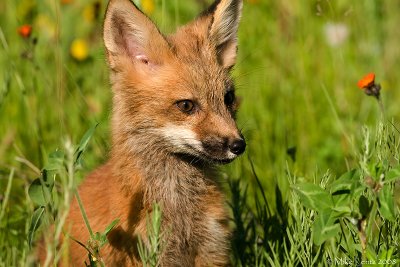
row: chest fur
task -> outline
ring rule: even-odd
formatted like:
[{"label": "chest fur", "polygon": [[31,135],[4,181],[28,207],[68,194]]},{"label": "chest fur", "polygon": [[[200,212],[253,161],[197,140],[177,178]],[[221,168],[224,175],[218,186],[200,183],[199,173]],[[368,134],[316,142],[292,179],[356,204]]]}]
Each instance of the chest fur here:
[{"label": "chest fur", "polygon": [[196,259],[201,258],[205,259],[211,255],[219,255],[220,258],[224,257],[229,246],[228,216],[225,207],[225,200],[219,186],[215,181],[193,174],[190,179],[176,178],[172,181],[167,178],[162,183],[155,185],[154,183],[145,194],[144,199],[148,206],[151,202],[156,202],[160,204],[162,211],[162,230],[165,244],[163,251],[162,262],[167,266],[174,266],[174,263],[179,263],[186,262],[188,266],[194,266]]}]

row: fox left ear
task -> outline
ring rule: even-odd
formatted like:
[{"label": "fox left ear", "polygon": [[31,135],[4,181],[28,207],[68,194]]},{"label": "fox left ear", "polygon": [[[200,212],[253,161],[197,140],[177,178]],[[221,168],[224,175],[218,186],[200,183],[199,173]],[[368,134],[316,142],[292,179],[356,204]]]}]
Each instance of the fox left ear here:
[{"label": "fox left ear", "polygon": [[232,68],[236,61],[237,49],[237,33],[243,4],[241,0],[217,0],[210,8],[207,12],[212,14],[212,23],[209,29],[209,33],[212,43],[216,45],[218,59],[221,65],[226,68]]},{"label": "fox left ear", "polygon": [[155,65],[159,64],[164,57],[168,54],[169,48],[168,44],[156,26],[145,14],[141,12],[131,0],[110,0],[106,12],[104,24],[104,32],[103,37],[109,64],[111,69],[115,69],[119,62],[118,57],[128,57],[134,64]]}]

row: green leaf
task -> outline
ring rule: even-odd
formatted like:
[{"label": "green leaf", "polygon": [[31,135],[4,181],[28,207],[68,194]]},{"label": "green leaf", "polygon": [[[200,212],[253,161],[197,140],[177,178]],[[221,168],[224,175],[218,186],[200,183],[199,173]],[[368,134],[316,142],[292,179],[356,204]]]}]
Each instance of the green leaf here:
[{"label": "green leaf", "polygon": [[63,167],[64,169],[64,154],[62,151],[58,150],[56,150],[49,155],[48,162],[45,166],[44,169],[48,170],[49,171],[57,171],[62,169]]},{"label": "green leaf", "polygon": [[116,219],[113,221],[108,225],[103,233],[104,236],[105,234],[105,236],[119,223],[120,219]]},{"label": "green leaf", "polygon": [[97,240],[98,241],[102,239],[102,234],[100,232],[96,232],[94,235],[94,240]]},{"label": "green leaf", "polygon": [[392,248],[389,248],[389,250],[382,250],[379,255],[378,258],[378,259],[383,260],[392,260],[394,263],[393,253],[395,248],[394,247],[390,247]]},{"label": "green leaf", "polygon": [[83,152],[85,151],[87,147],[89,142],[93,135],[97,126],[98,126],[98,123],[97,123],[88,130],[87,131],[82,138],[75,153],[76,155],[75,164],[78,163],[81,157]]},{"label": "green leaf", "polygon": [[340,227],[338,223],[335,223],[338,217],[336,212],[330,209],[326,209],[319,213],[314,222],[313,227],[313,239],[315,244],[317,245],[321,245],[328,239],[337,236],[340,230]]},{"label": "green leaf", "polygon": [[351,204],[352,199],[351,196],[350,191],[336,191],[332,196],[332,198],[334,205],[335,208],[345,207],[349,207]]},{"label": "green leaf", "polygon": [[373,262],[377,262],[378,260],[377,261],[377,256],[375,252],[371,247],[367,247],[366,251],[365,255],[366,253],[366,256],[367,260]]},{"label": "green leaf", "polygon": [[40,178],[38,178],[33,181],[29,187],[28,192],[29,196],[35,205],[42,206],[43,206],[47,205],[50,199],[50,192],[49,188],[45,185],[43,185]]},{"label": "green leaf", "polygon": [[106,244],[107,242],[107,235],[115,226],[120,220],[118,219],[116,219],[108,225],[103,233],[96,232],[94,238],[95,240],[99,241],[99,246],[100,248]]},{"label": "green leaf", "polygon": [[304,183],[300,184],[297,184],[292,187],[300,198],[303,205],[308,208],[315,210],[320,211],[324,209],[333,207],[331,196],[323,189],[319,186],[311,183]]},{"label": "green leaf", "polygon": [[342,205],[344,206],[336,206],[333,208],[331,209],[336,213],[338,217],[342,217],[349,216],[352,212],[351,208],[349,207],[351,206],[346,206]]},{"label": "green leaf", "polygon": [[345,173],[332,183],[329,188],[332,195],[336,192],[343,191],[351,191],[354,187],[359,181],[360,175],[358,169],[354,169]]},{"label": "green leaf", "polygon": [[385,176],[385,180],[383,181],[387,182],[394,181],[400,179],[400,165],[398,166],[397,166],[389,171]]},{"label": "green leaf", "polygon": [[394,207],[393,190],[389,184],[385,184],[379,193],[379,210],[381,214],[386,220],[393,221],[395,220],[395,211]]},{"label": "green leaf", "polygon": [[349,215],[352,211],[352,208],[355,201],[357,201],[362,194],[364,190],[364,186],[360,183],[360,172],[356,169],[351,170],[345,173],[336,180],[329,186],[329,190],[332,195],[334,206],[334,210],[344,215],[345,214]]},{"label": "green leaf", "polygon": [[359,198],[363,193],[367,187],[361,184],[362,183],[356,183],[358,184],[354,184],[354,186],[351,190],[351,198],[356,200],[359,199]]},{"label": "green leaf", "polygon": [[42,206],[35,210],[32,216],[30,225],[28,233],[28,242],[31,249],[32,245],[33,239],[36,231],[40,225],[41,223],[41,219],[45,211],[45,208]]}]

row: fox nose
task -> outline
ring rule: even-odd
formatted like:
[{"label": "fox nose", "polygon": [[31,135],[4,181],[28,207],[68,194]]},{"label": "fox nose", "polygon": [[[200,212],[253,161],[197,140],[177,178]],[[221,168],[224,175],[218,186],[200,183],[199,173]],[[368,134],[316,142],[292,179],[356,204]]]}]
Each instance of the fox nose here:
[{"label": "fox nose", "polygon": [[242,154],[245,150],[246,146],[246,141],[245,143],[244,139],[236,139],[228,145],[230,151],[235,154],[238,155]]}]

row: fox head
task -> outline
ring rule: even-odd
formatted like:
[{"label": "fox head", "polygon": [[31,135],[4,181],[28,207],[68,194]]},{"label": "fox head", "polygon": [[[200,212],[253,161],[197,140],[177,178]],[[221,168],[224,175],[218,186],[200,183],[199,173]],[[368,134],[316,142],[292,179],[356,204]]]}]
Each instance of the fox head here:
[{"label": "fox head", "polygon": [[110,0],[107,10],[104,25],[104,40],[114,95],[113,118],[113,137],[114,145],[118,144],[135,149],[164,151],[169,154],[181,154],[211,162],[224,163],[229,162],[244,152],[246,144],[235,122],[235,114],[237,107],[233,82],[230,76],[230,69],[234,66],[237,52],[237,34],[243,0],[218,0],[195,20],[179,29],[172,35],[163,35],[149,18],[144,14],[129,0]]}]

